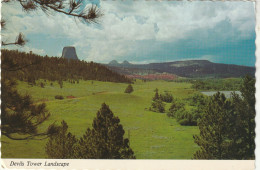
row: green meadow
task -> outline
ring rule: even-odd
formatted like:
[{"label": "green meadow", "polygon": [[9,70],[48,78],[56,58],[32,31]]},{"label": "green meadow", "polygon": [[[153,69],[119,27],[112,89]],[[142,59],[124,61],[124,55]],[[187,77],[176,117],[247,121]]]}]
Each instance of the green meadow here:
[{"label": "green meadow", "polygon": [[[115,115],[119,117],[125,131],[125,137],[130,138],[130,145],[135,153],[137,159],[191,159],[194,153],[198,148],[193,139],[193,135],[199,133],[198,126],[180,126],[175,119],[168,118],[166,113],[158,113],[149,111],[154,91],[157,87],[160,93],[167,91],[171,93],[176,98],[186,98],[196,92],[189,83],[182,83],[162,81],[155,81],[143,82],[139,80],[133,83],[134,92],[130,94],[123,93],[128,84],[122,83],[117,83],[93,81],[89,81],[80,81],[79,84],[72,84],[68,82],[63,82],[63,88],[60,88],[57,82],[53,82],[53,87],[47,80],[45,87],[35,86],[31,86],[24,82],[19,82],[18,89],[22,94],[30,94],[36,103],[40,103],[45,102],[51,115],[48,120],[41,125],[38,130],[42,131],[46,130],[48,126],[54,122],[58,124],[63,120],[67,122],[70,132],[76,135],[78,138],[82,136],[87,128],[92,126],[93,119],[100,108],[102,103],[107,103]],[[45,149],[45,145],[48,139],[40,140],[11,140],[2,135],[2,158],[46,158]],[[60,95],[65,96],[63,100],[54,99],[55,95]],[[166,104],[166,112],[170,106],[170,104]],[[67,96],[73,96],[76,98],[67,98]]]}]

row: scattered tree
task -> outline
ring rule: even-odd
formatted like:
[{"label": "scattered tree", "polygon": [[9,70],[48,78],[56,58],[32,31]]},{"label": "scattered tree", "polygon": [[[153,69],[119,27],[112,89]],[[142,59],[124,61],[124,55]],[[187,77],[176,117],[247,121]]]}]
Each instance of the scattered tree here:
[{"label": "scattered tree", "polygon": [[175,101],[174,99],[169,109],[169,112],[167,114],[168,117],[170,117],[174,118],[176,115],[177,111],[182,112],[184,111],[184,104],[179,101],[178,102],[175,98]]},{"label": "scattered tree", "polygon": [[152,103],[150,109],[151,111],[155,112],[164,113],[165,111],[165,104],[161,101],[163,100],[157,99],[159,100],[152,101]]},{"label": "scattered tree", "polygon": [[127,93],[132,93],[134,91],[132,85],[130,83],[125,90],[124,92]]},{"label": "scattered tree", "polygon": [[224,95],[219,93],[219,92],[212,97],[210,99],[204,110],[205,112],[199,122],[200,135],[195,135],[194,138],[195,143],[199,145],[200,149],[194,155],[194,159],[254,159],[255,141],[254,143],[255,135],[255,105],[255,79],[247,75],[243,80],[242,84],[240,89],[242,97],[237,94],[233,93],[230,99],[226,99]]},{"label": "scattered tree", "polygon": [[[1,95],[2,100],[1,107],[1,133],[7,137],[14,140],[24,140],[38,138],[45,138],[54,133],[56,133],[54,125],[50,125],[48,129],[44,132],[38,132],[37,127],[45,121],[50,115],[46,108],[46,104],[44,103],[37,105],[33,104],[32,98],[28,95],[21,95],[17,92],[16,87],[16,82],[12,80],[3,78],[2,80]],[[20,135],[14,135],[18,133]]]},{"label": "scattered tree", "polygon": [[84,135],[79,142],[79,151],[78,158],[89,159],[135,159],[134,153],[129,145],[129,140],[123,137],[125,132],[122,125],[120,123],[120,119],[114,115],[107,105],[104,103],[101,108],[97,113],[96,118],[94,118],[92,126],[94,128],[90,129],[88,128]]},{"label": "scattered tree", "polygon": [[155,91],[155,95],[152,100],[154,101],[159,100],[159,98],[158,89],[156,87]]},{"label": "scattered tree", "polygon": [[45,149],[46,153],[48,156],[48,158],[55,159],[74,159],[77,152],[76,148],[77,144],[77,140],[75,136],[68,132],[67,133],[68,127],[67,123],[63,120],[61,123],[61,125],[58,129],[58,133],[51,135],[46,145]]},{"label": "scattered tree", "polygon": [[173,101],[173,97],[172,94],[168,93],[170,92],[165,92],[164,94],[160,94],[159,98],[164,102],[169,103],[171,103]]},{"label": "scattered tree", "polygon": [[234,110],[230,101],[226,99],[225,95],[218,92],[211,98],[201,119],[198,124],[200,132],[200,135],[195,135],[194,138],[195,143],[201,148],[194,155],[194,159],[233,159],[229,157],[231,153],[230,148],[232,142],[232,138],[230,138],[230,125],[227,121],[231,119],[230,116]]}]

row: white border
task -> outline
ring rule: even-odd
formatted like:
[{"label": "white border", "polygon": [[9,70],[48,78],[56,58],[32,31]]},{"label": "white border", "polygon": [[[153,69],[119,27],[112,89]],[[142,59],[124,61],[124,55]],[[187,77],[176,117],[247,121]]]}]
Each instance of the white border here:
[{"label": "white border", "polygon": [[[256,33],[256,41],[255,39],[256,47],[256,53],[255,51],[256,59],[256,114],[256,136],[255,140],[256,144],[256,148],[255,152],[256,160],[247,160],[243,161],[239,160],[215,160],[217,161],[209,160],[146,160],[88,160],[64,159],[66,160],[56,159],[51,160],[49,159],[1,159],[0,164],[0,169],[84,169],[91,170],[118,169],[123,170],[134,169],[147,170],[145,169],[154,170],[170,170],[174,169],[183,170],[219,170],[223,169],[228,170],[251,170],[253,169],[260,170],[260,146],[259,148],[260,140],[260,102],[260,51],[257,47],[260,42],[260,0],[246,0],[249,1],[255,1],[256,17],[256,25],[255,29]],[[21,167],[16,167],[10,166],[11,161],[22,161],[26,164],[27,161],[38,162],[42,162],[42,165],[44,165],[45,161],[52,162],[66,162],[70,164],[68,167],[48,167],[44,166],[36,167],[31,167],[27,166]],[[240,1],[238,0],[232,0],[235,1]],[[0,3],[0,7],[2,6]],[[224,1],[220,0],[218,1]],[[1,74],[0,77],[1,80]],[[0,145],[1,148],[1,142]]]}]

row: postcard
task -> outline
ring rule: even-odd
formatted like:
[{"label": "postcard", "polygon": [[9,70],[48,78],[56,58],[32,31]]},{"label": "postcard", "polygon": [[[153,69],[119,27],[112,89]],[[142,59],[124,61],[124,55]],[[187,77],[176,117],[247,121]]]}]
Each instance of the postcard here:
[{"label": "postcard", "polygon": [[258,23],[260,6],[258,2],[250,1],[148,1],[71,0],[3,0],[1,11],[1,167],[5,169],[150,169],[251,169],[259,168],[260,164],[255,163],[259,156],[256,146],[260,139],[255,132],[260,129],[256,122],[259,117],[259,90],[258,69],[260,65],[257,46],[259,39],[259,28]]}]

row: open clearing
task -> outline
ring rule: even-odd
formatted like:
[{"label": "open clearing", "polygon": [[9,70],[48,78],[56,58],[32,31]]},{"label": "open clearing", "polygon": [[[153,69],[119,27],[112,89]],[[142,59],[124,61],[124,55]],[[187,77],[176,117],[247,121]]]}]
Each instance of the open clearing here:
[{"label": "open clearing", "polygon": [[[143,82],[138,80],[133,84],[134,92],[130,94],[123,93],[128,84],[120,83],[103,82],[95,81],[82,81],[78,84],[72,84],[68,82],[63,82],[63,89],[55,81],[52,87],[47,80],[45,88],[37,86],[31,86],[24,82],[19,82],[18,88],[21,93],[26,93],[31,94],[36,103],[40,103],[44,101],[47,105],[47,108],[51,114],[51,117],[39,127],[39,131],[43,131],[53,122],[60,124],[61,120],[65,120],[68,124],[70,132],[76,135],[78,138],[82,136],[87,128],[92,126],[93,119],[100,108],[102,103],[107,103],[115,115],[119,117],[125,131],[125,137],[130,136],[130,146],[134,151],[137,159],[191,159],[194,152],[198,149],[197,145],[193,142],[193,135],[199,133],[197,126],[180,126],[175,119],[168,118],[165,113],[156,113],[147,110],[151,104],[151,100],[154,95],[155,88],[158,88],[160,94],[164,91],[168,91],[178,98],[185,98],[196,92],[191,88],[191,84],[161,81],[157,81]],[[45,147],[47,140],[34,140],[26,141],[11,140],[2,135],[2,158],[46,158]],[[64,100],[58,100],[53,97],[56,95],[64,95]],[[166,104],[166,112],[170,105]],[[73,96],[73,98],[67,98],[67,96]]]}]

